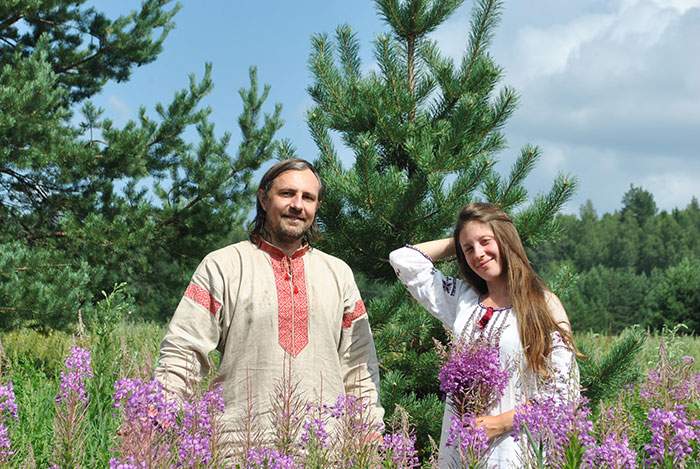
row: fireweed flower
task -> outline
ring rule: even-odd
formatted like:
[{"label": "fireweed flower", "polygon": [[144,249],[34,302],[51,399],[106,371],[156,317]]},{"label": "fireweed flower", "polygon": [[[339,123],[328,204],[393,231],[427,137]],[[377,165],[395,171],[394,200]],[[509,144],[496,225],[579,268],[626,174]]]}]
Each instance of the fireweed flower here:
[{"label": "fireweed flower", "polygon": [[166,392],[158,381],[154,379],[147,383],[135,378],[129,378],[115,381],[114,408],[121,409],[124,414],[124,421],[135,423],[148,424],[159,429],[164,430],[177,427],[176,419],[177,409],[177,404]]},{"label": "fireweed flower", "polygon": [[180,424],[179,432],[181,436],[179,452],[180,461],[187,466],[198,464],[205,464],[211,462],[211,448],[212,440],[215,436],[215,425],[217,417],[223,413],[225,408],[221,386],[219,385],[214,389],[204,392],[199,396],[195,396],[183,402],[184,415]]},{"label": "fireweed flower", "polygon": [[56,399],[59,404],[68,402],[72,394],[77,400],[87,404],[87,397],[85,391],[85,382],[86,378],[93,378],[93,373],[91,367],[91,354],[89,348],[73,346],[71,349],[65,361],[65,369],[61,372],[60,379],[60,392]]},{"label": "fireweed flower", "polygon": [[366,420],[368,404],[365,399],[359,399],[353,395],[348,395],[340,394],[334,405],[331,406],[323,405],[324,413],[330,419],[334,419],[346,427],[349,425],[348,429],[354,432],[358,435],[366,435],[370,430],[370,423]]},{"label": "fireweed flower", "polygon": [[321,418],[317,418],[307,419],[302,426],[304,431],[300,437],[304,447],[308,447],[309,444],[312,443],[322,447],[326,446],[329,435],[326,429],[325,423]]},{"label": "fireweed flower", "polygon": [[460,417],[456,416],[451,416],[451,425],[449,431],[449,437],[446,445],[456,447],[460,455],[462,462],[467,464],[468,467],[474,467],[481,461],[485,460],[488,453],[489,445],[489,441],[486,431],[483,427],[476,427],[474,422],[475,416],[465,414]]},{"label": "fireweed flower", "polygon": [[120,460],[116,458],[110,458],[110,469],[147,469],[147,464],[143,461],[139,463],[135,461],[135,458],[128,458],[125,460]]},{"label": "fireweed flower", "polygon": [[594,445],[596,440],[591,436],[593,425],[587,418],[591,411],[584,406],[585,400],[579,405],[568,402],[562,402],[558,399],[551,397],[517,407],[514,418],[514,429],[513,438],[517,441],[524,437],[525,426],[534,440],[529,442],[530,459],[532,459],[532,445],[542,444],[548,461],[556,466],[562,462],[567,447],[572,436],[580,441],[582,447],[586,448]]},{"label": "fireweed flower", "polygon": [[658,367],[648,372],[644,383],[640,389],[639,395],[646,401],[650,403],[650,407],[662,407],[666,410],[670,410],[669,401],[674,405],[691,404],[700,400],[700,373],[693,373],[694,357],[684,357],[681,362],[670,361],[666,351],[665,344],[662,342],[659,348],[659,363]]},{"label": "fireweed flower", "polygon": [[700,443],[700,435],[697,429],[700,425],[700,421],[691,421],[687,418],[684,406],[676,406],[674,410],[666,411],[656,408],[650,408],[648,417],[649,427],[652,433],[652,439],[650,444],[644,447],[648,457],[646,461],[647,466],[652,466],[656,464],[663,465],[668,458],[672,459],[675,467],[684,467],[693,452],[693,442]]},{"label": "fireweed flower", "polygon": [[260,449],[251,449],[248,453],[244,467],[247,469],[256,469],[260,468],[275,469],[294,469],[293,456],[286,454],[281,454],[278,450],[269,448],[262,448]]},{"label": "fireweed flower", "polygon": [[178,439],[177,404],[156,379],[146,382],[135,378],[118,380],[115,385],[114,403],[113,408],[118,409],[120,414],[120,426],[116,440],[117,446],[116,450],[117,455],[111,462],[111,467],[141,467],[142,462],[148,461],[148,467],[171,467],[176,457],[175,445]]},{"label": "fireweed flower", "polygon": [[634,469],[636,458],[636,452],[629,447],[629,441],[627,435],[622,435],[619,440],[615,438],[615,435],[610,435],[599,445],[589,447],[585,452],[585,461],[586,467],[597,468]]},{"label": "fireweed flower", "polygon": [[8,424],[13,421],[18,423],[17,407],[13,387],[13,383],[10,382],[6,385],[0,386],[0,463],[9,462],[10,457],[15,453],[11,449],[11,442],[9,437]]},{"label": "fireweed flower", "polygon": [[384,435],[381,450],[386,459],[391,459],[392,467],[401,468],[410,468],[419,467],[419,461],[415,447],[416,438],[415,435],[407,435],[399,432],[391,434]]},{"label": "fireweed flower", "polygon": [[454,341],[448,349],[438,348],[438,353],[442,360],[442,366],[439,371],[440,389],[445,392],[459,414],[482,415],[496,403],[503,396],[508,380],[508,373],[501,363],[498,348],[490,342],[478,338],[472,341],[461,339]]}]

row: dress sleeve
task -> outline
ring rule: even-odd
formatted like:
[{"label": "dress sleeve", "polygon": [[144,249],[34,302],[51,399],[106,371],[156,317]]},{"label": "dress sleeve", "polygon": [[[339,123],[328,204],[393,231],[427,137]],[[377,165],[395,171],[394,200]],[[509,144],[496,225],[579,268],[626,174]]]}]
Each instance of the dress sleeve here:
[{"label": "dress sleeve", "polygon": [[471,287],[465,282],[460,279],[445,275],[434,267],[432,260],[428,255],[412,245],[408,245],[390,253],[389,260],[397,276],[417,301],[448,328],[454,332],[455,324],[460,299]]},{"label": "dress sleeve", "polygon": [[205,258],[196,270],[175,311],[160,347],[159,362],[154,372],[154,377],[169,390],[182,398],[193,384],[197,383],[211,371],[209,354],[215,350],[219,341],[221,328],[220,323],[222,304],[223,277],[215,262]]},{"label": "dress sleeve", "polygon": [[[567,346],[559,332],[552,332],[552,349],[548,362],[548,372],[550,377],[544,389],[544,397],[551,397],[560,402],[577,402],[580,397],[580,382],[579,371],[574,352]],[[557,323],[570,332],[570,326],[566,312],[560,300],[555,294],[548,292],[547,302],[550,312]]]},{"label": "dress sleeve", "polygon": [[380,402],[380,385],[378,363],[376,351],[366,309],[349,267],[347,267],[348,274],[343,288],[344,294],[344,310],[339,348],[339,355],[341,368],[343,375],[345,391],[347,395],[353,395],[359,398],[363,398],[368,405],[369,423],[383,424],[384,410]]}]

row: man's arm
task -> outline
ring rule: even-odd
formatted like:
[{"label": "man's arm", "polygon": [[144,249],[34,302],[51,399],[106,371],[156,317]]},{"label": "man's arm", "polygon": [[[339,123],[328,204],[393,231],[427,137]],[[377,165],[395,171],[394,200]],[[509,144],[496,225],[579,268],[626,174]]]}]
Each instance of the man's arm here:
[{"label": "man's arm", "polygon": [[380,402],[380,387],[378,361],[366,309],[351,273],[345,289],[346,296],[343,300],[345,305],[339,351],[339,357],[344,380],[346,394],[360,397],[366,400],[371,419],[376,423],[383,423],[384,410]]},{"label": "man's arm", "polygon": [[215,349],[219,341],[220,333],[219,319],[221,314],[222,304],[221,294],[222,288],[219,270],[211,267],[211,261],[205,259],[196,270],[172,318],[160,348],[159,362],[153,375],[168,389],[182,398],[188,390],[210,372],[209,354]]}]

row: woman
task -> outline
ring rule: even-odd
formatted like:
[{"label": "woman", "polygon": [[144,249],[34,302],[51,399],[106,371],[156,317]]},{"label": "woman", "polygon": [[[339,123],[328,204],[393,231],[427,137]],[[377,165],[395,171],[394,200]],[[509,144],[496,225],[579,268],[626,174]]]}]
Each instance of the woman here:
[{"label": "woman", "polygon": [[[491,451],[487,467],[521,467],[522,451],[518,443],[511,437],[515,407],[534,399],[550,396],[569,401],[579,398],[578,371],[574,357],[575,350],[566,313],[557,296],[549,290],[531,268],[518,233],[509,216],[496,205],[485,203],[473,203],[463,208],[458,217],[453,237],[406,246],[390,253],[390,261],[400,279],[419,303],[458,336],[465,332],[472,337],[474,331],[488,333],[488,337],[497,337],[500,361],[511,370],[504,396],[487,414],[479,417],[474,421],[485,430],[491,442]],[[453,409],[448,404],[443,420],[439,459],[440,467],[449,467],[460,460],[456,449],[446,446]],[[455,254],[464,281],[447,276],[434,268],[433,262]]]}]

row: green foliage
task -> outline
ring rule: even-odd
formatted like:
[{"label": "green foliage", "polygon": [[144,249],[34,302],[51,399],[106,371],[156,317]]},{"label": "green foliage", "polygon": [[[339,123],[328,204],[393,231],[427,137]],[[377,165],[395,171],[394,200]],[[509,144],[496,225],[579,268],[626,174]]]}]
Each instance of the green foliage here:
[{"label": "green foliage", "polygon": [[696,198],[684,209],[657,212],[655,203],[650,193],[633,186],[623,198],[624,207],[621,211],[599,217],[590,201],[581,207],[578,218],[571,215],[561,215],[556,218],[562,231],[559,237],[545,241],[534,248],[528,248],[528,254],[536,270],[546,279],[555,279],[562,265],[571,272],[572,286],[562,296],[574,329],[616,333],[633,324],[639,324],[659,330],[664,326],[672,327],[679,323],[685,323],[691,332],[697,332],[698,290],[697,260],[700,256],[700,208]]},{"label": "green foliage", "polygon": [[657,329],[664,327],[671,328],[682,322],[690,331],[700,331],[700,257],[686,258],[676,265],[669,267],[665,272],[656,275],[657,281],[649,294],[648,300],[650,313],[647,319],[648,325]]},{"label": "green foliage", "polygon": [[[110,80],[127,81],[133,68],[156,60],[179,7],[162,0],[145,0],[139,10],[112,20],[80,1],[15,0],[0,7],[0,227],[0,298],[5,314],[0,315],[0,328],[24,326],[42,329],[68,327],[68,316],[121,281],[129,281],[123,291],[139,303],[141,317],[163,319],[171,314],[189,274],[205,253],[241,237],[241,228],[252,205],[251,174],[272,157],[278,145],[273,136],[282,124],[279,104],[270,114],[263,111],[270,87],[259,88],[255,67],[250,70],[250,88],[240,90],[244,108],[237,122],[243,137],[235,151],[229,150],[233,135],[228,131],[218,138],[201,101],[212,89],[211,66],[207,64],[201,77],[190,76],[188,86],[175,93],[171,102],[157,104],[153,115],[141,107],[138,118],[119,128],[89,101]],[[73,125],[73,112],[79,108],[83,120]],[[184,135],[194,129],[195,142],[186,141]]]},{"label": "green foliage", "polygon": [[591,409],[595,412],[601,402],[616,397],[622,386],[636,380],[640,375],[636,360],[646,338],[645,332],[639,328],[634,327],[629,329],[619,338],[605,355],[596,354],[578,342],[579,350],[589,358],[578,359],[580,374],[581,387],[583,391],[583,395],[588,398]]},{"label": "green foliage", "polygon": [[628,214],[634,217],[640,225],[643,225],[645,221],[657,214],[657,207],[652,194],[640,187],[635,187],[631,184],[629,191],[624,194],[622,201],[623,207],[621,212],[623,216],[628,215]]},{"label": "green foliage", "polygon": [[601,332],[619,332],[627,327],[644,323],[645,307],[645,297],[652,286],[652,281],[644,274],[638,275],[628,268],[613,269],[602,266],[595,266],[586,273],[578,274],[576,280],[576,286],[567,292],[565,299],[573,329],[581,331],[590,330]]},{"label": "green foliage", "polygon": [[6,330],[22,326],[31,327],[44,332],[53,329],[60,329],[75,321],[75,311],[85,302],[91,298],[88,288],[91,273],[99,271],[99,267],[92,270],[84,260],[73,263],[60,260],[52,250],[39,247],[32,249],[22,245],[19,241],[0,245],[0,313],[0,329]]},{"label": "green foliage", "polygon": [[398,405],[408,413],[416,430],[417,442],[416,447],[420,454],[426,455],[430,452],[429,436],[439,437],[445,403],[437,397],[441,394],[436,374],[439,364],[439,360],[435,352],[435,338],[445,341],[445,330],[439,321],[424,312],[421,306],[411,299],[401,283],[396,280],[387,293],[382,297],[375,298],[370,304],[368,312],[374,333],[374,339],[382,375],[381,386],[381,403],[387,411],[394,408]]}]

